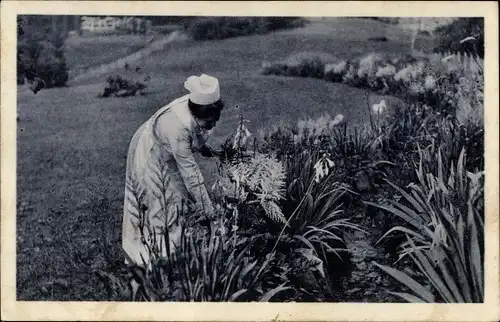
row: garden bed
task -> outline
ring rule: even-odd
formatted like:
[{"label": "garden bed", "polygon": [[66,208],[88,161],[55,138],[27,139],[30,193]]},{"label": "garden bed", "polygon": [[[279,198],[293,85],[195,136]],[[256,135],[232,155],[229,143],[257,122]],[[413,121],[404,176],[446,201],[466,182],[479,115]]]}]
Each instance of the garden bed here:
[{"label": "garden bed", "polygon": [[[304,120],[289,128],[280,128],[266,135],[263,142],[248,141],[248,131],[242,117],[235,134],[223,145],[218,177],[210,192],[218,210],[216,217],[207,217],[202,213],[195,214],[184,227],[181,246],[166,259],[152,250],[152,271],[141,277],[137,293],[110,291],[110,295],[146,300],[207,301],[294,301],[307,302],[342,301],[399,302],[403,301],[476,302],[483,298],[482,271],[477,258],[469,262],[471,254],[458,252],[443,253],[445,243],[452,237],[455,248],[482,249],[483,196],[480,186],[482,161],[464,157],[465,151],[471,151],[483,138],[475,132],[463,132],[464,126],[452,121],[443,126],[446,116],[433,109],[417,114],[413,105],[386,111],[382,102],[370,110],[374,121],[370,127],[349,127],[341,115]],[[452,263],[461,263],[469,276],[467,289],[456,289],[456,284],[466,282],[448,266]],[[454,214],[460,222],[449,226],[445,219]],[[462,239],[459,232],[468,230],[476,239]],[[124,290],[127,280],[122,277],[120,290]],[[473,207],[466,211],[465,202]],[[446,205],[444,214],[441,205]]]}]

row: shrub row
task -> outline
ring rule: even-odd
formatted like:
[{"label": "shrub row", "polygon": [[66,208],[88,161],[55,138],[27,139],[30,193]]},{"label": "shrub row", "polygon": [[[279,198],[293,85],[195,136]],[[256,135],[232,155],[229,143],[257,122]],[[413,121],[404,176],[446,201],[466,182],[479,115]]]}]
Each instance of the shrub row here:
[{"label": "shrub row", "polygon": [[257,34],[262,34],[281,29],[293,28],[304,25],[305,21],[302,19],[294,17],[208,17],[190,20],[186,25],[187,32],[196,40],[212,40]]},{"label": "shrub row", "polygon": [[326,62],[323,55],[309,55],[290,61],[271,63],[265,62],[262,66],[262,74],[298,77],[306,77],[321,78],[333,82],[345,83],[351,86],[369,89],[384,94],[397,96],[424,103],[443,112],[454,112],[460,98],[459,91],[466,79],[475,84],[483,75],[465,75],[460,68],[433,58],[417,58],[409,55],[399,58],[391,59],[380,54],[374,53],[349,60],[334,60]]}]

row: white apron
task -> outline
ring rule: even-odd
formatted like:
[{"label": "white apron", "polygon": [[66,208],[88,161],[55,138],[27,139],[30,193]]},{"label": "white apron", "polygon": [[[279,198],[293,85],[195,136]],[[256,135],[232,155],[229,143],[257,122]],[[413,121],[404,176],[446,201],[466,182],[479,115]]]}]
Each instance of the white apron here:
[{"label": "white apron", "polygon": [[[131,140],[128,152],[126,171],[126,181],[123,216],[122,235],[122,246],[126,256],[126,262],[149,266],[151,258],[148,248],[157,247],[155,253],[163,257],[167,255],[165,232],[168,226],[170,252],[174,250],[179,241],[180,233],[179,219],[181,214],[189,214],[201,203],[205,210],[211,211],[213,207],[205,187],[202,174],[192,156],[194,152],[204,144],[210,133],[200,132],[187,106],[188,95],[176,100],[159,110],[145,123],[138,129]],[[163,132],[167,134],[158,134]]]}]

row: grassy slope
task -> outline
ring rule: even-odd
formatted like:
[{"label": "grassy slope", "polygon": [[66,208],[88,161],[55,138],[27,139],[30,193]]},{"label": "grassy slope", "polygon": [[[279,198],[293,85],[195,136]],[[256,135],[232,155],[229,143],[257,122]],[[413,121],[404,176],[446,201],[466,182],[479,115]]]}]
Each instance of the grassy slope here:
[{"label": "grassy slope", "polygon": [[65,48],[65,55],[71,76],[79,73],[78,72],[97,65],[109,63],[115,60],[133,53],[143,48],[154,37],[150,36],[145,38],[140,36],[128,35],[120,35],[122,36],[100,37],[97,39],[89,37],[83,37],[73,36],[66,41]]},{"label": "grassy slope", "polygon": [[[142,97],[98,99],[94,96],[102,89],[101,83],[106,76],[86,80],[67,88],[44,90],[36,95],[26,91],[18,92],[18,106],[21,120],[18,126],[18,265],[18,299],[90,300],[105,299],[105,292],[92,272],[95,268],[104,268],[104,250],[107,243],[112,256],[119,258],[120,227],[127,145],[136,128],[162,105],[184,93],[182,83],[188,75],[204,72],[220,78],[224,98],[228,104],[212,142],[216,143],[236,128],[237,112],[232,106],[239,104],[243,109],[246,118],[251,120],[249,127],[255,133],[258,128],[295,121],[303,115],[316,116],[323,112],[342,113],[352,122],[365,122],[366,97],[364,91],[313,79],[296,79],[258,76],[258,70],[263,60],[276,60],[300,51],[327,51],[344,58],[364,52],[379,51],[400,54],[408,47],[406,43],[372,43],[365,40],[369,36],[351,32],[358,24],[372,35],[382,32],[383,28],[376,29],[373,22],[367,25],[353,20],[343,22],[331,22],[327,25],[313,25],[303,30],[288,31],[262,36],[253,36],[216,42],[186,43],[168,47],[142,63],[143,73],[152,75],[151,94]],[[214,163],[202,161],[203,170],[209,178]]]}]

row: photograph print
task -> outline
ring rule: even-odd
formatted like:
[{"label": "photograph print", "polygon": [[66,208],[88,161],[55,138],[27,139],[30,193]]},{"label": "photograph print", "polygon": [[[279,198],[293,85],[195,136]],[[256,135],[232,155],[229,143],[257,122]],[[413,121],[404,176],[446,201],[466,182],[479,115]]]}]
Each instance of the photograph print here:
[{"label": "photograph print", "polygon": [[368,17],[99,15],[17,15],[16,301],[282,302],[483,303],[485,298],[484,101],[484,17]]}]

